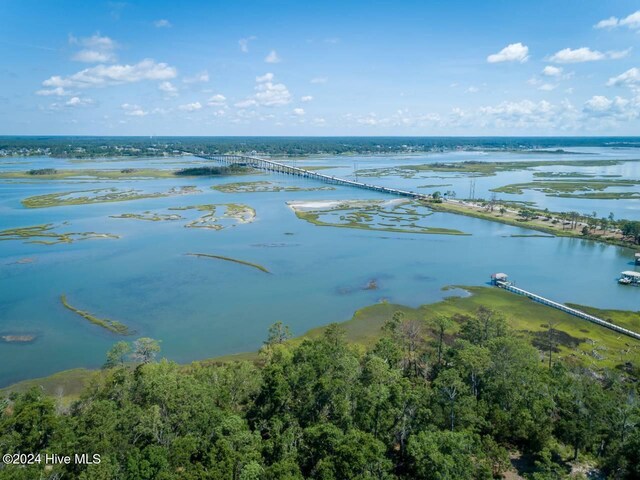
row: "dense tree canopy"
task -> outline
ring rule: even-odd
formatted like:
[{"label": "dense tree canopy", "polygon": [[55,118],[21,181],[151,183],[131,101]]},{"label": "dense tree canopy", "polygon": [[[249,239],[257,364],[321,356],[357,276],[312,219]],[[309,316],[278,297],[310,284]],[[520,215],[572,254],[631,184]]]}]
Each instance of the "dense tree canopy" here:
[{"label": "dense tree canopy", "polygon": [[99,479],[231,479],[235,480],[272,479],[496,479],[511,467],[510,457],[528,458],[527,479],[549,479],[569,476],[575,458],[597,466],[611,478],[638,479],[640,459],[640,405],[636,380],[613,371],[600,374],[547,361],[545,355],[508,330],[503,316],[483,307],[473,316],[455,319],[463,328],[452,336],[452,320],[440,317],[423,323],[405,320],[401,314],[394,315],[383,328],[380,340],[368,350],[347,344],[339,325],[328,326],[323,337],[291,344],[287,327],[278,323],[271,328],[257,364],[243,362],[181,366],[165,360],[153,361],[160,345],[151,339],[116,343],[109,353],[103,370],[68,409],[36,389],[3,400],[0,419],[0,443],[3,453],[33,452],[101,454],[100,464],[0,466],[1,479],[60,478]]}]

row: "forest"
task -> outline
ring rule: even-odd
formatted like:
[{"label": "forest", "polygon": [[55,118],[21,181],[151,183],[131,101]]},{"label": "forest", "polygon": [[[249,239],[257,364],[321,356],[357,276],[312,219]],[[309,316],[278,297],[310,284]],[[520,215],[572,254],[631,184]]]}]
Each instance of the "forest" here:
[{"label": "forest", "polygon": [[525,151],[535,149],[547,149],[549,154],[569,154],[566,148],[596,146],[638,147],[633,138],[615,137],[215,137],[141,137],[37,136],[0,136],[0,156],[47,156],[63,158],[124,157],[143,157],[165,155],[179,155],[185,151],[209,154],[256,153],[264,155],[297,156],[320,154],[326,155],[429,152],[440,152],[461,150],[474,151]]},{"label": "forest", "polygon": [[[289,329],[279,322],[271,327],[256,362],[199,362],[183,366],[160,358],[160,343],[148,338],[116,343],[107,354],[105,364],[76,401],[68,405],[36,388],[2,399],[0,430],[2,453],[100,454],[100,462],[91,464],[0,466],[0,479],[231,479],[235,480],[316,479],[485,479],[509,477],[539,480],[566,478],[640,478],[640,403],[636,373],[621,369],[596,371],[555,357],[553,335],[533,345],[522,335],[510,329],[502,314],[482,306],[473,314],[458,318],[439,316],[421,321],[406,318],[399,310],[385,321],[378,340],[369,349],[348,343],[340,324],[330,324],[318,338],[290,339]],[[454,322],[462,327],[452,334]]]}]

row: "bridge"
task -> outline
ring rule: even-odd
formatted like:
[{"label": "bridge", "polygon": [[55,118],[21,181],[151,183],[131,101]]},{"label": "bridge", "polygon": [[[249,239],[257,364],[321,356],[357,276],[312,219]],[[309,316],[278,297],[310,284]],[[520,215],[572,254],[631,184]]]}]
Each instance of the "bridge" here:
[{"label": "bridge", "polygon": [[208,160],[213,160],[228,165],[248,166],[257,169],[293,175],[320,181],[331,184],[348,186],[380,192],[393,195],[407,197],[422,200],[431,199],[430,195],[409,191],[375,185],[345,179],[316,172],[255,156],[243,155],[232,155],[222,154],[216,155],[196,154],[190,153],[194,156]]}]

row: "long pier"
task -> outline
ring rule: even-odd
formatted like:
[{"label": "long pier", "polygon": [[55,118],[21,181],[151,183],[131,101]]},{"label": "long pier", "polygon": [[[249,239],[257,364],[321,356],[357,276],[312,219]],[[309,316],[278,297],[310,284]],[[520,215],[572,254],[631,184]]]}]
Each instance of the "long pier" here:
[{"label": "long pier", "polygon": [[633,338],[640,341],[640,333],[635,332],[612,323],[579,310],[570,307],[525,290],[514,286],[509,282],[505,280],[494,280],[494,285],[516,294],[525,296],[538,303],[555,308],[573,316],[580,318]]},{"label": "long pier", "polygon": [[208,160],[216,161],[228,165],[235,165],[248,166],[253,168],[287,174],[316,180],[331,184],[348,186],[381,192],[398,196],[408,197],[420,200],[426,200],[431,197],[425,194],[409,191],[386,187],[345,179],[316,172],[259,157],[246,155],[229,155],[223,154],[217,155],[195,154],[192,155]]}]

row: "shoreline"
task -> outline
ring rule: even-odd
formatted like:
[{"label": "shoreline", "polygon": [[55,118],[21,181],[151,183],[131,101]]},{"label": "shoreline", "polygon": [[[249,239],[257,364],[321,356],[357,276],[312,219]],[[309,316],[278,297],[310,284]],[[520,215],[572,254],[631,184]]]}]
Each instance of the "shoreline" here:
[{"label": "shoreline", "polygon": [[[513,204],[497,202],[495,206],[497,210],[493,212],[487,210],[485,206],[479,203],[472,203],[460,200],[447,200],[440,202],[423,202],[427,206],[437,212],[457,214],[500,223],[516,227],[544,232],[553,236],[574,238],[594,241],[624,248],[640,250],[640,245],[624,240],[619,236],[605,236],[604,232],[600,234],[591,234],[583,235],[580,229],[587,225],[579,220],[575,228],[563,229],[560,223],[556,224],[552,223],[554,219],[560,221],[558,212],[546,212],[542,210],[523,205],[523,210],[528,210],[535,213],[536,218],[531,220],[519,219]],[[499,212],[500,206],[506,206],[507,210],[504,215]],[[550,220],[539,220],[546,215],[550,216]]]},{"label": "shoreline", "polygon": [[[347,341],[356,348],[372,346],[381,336],[381,327],[397,311],[402,311],[406,316],[425,323],[425,318],[434,318],[440,315],[451,316],[457,314],[472,315],[480,305],[492,308],[506,316],[509,327],[520,334],[529,337],[534,344],[537,337],[546,332],[546,321],[556,325],[556,329],[578,345],[562,346],[559,355],[571,363],[578,363],[591,368],[624,368],[619,356],[613,355],[604,359],[591,358],[591,341],[605,345],[610,352],[622,352],[627,349],[629,344],[637,341],[626,337],[622,338],[605,328],[500,289],[488,286],[444,286],[443,291],[455,288],[468,292],[468,296],[448,296],[438,301],[413,307],[385,302],[373,304],[356,310],[350,319],[337,323],[344,329]],[[22,380],[0,388],[0,397],[15,392],[25,391],[33,387],[42,388],[47,394],[62,397],[67,404],[77,399],[89,381],[103,370],[77,367],[71,369],[59,371],[46,376]],[[580,305],[576,307],[608,319],[627,328],[640,329],[640,312],[610,309],[600,309]],[[259,362],[261,354],[257,351],[239,352],[196,360],[179,364],[184,368],[197,364],[218,364],[239,361]],[[300,335],[292,338],[287,342],[294,346],[307,339],[319,338],[330,324],[326,324],[308,330]],[[625,355],[637,355],[628,359],[635,369],[640,372],[640,347],[635,353],[628,351]]]}]

